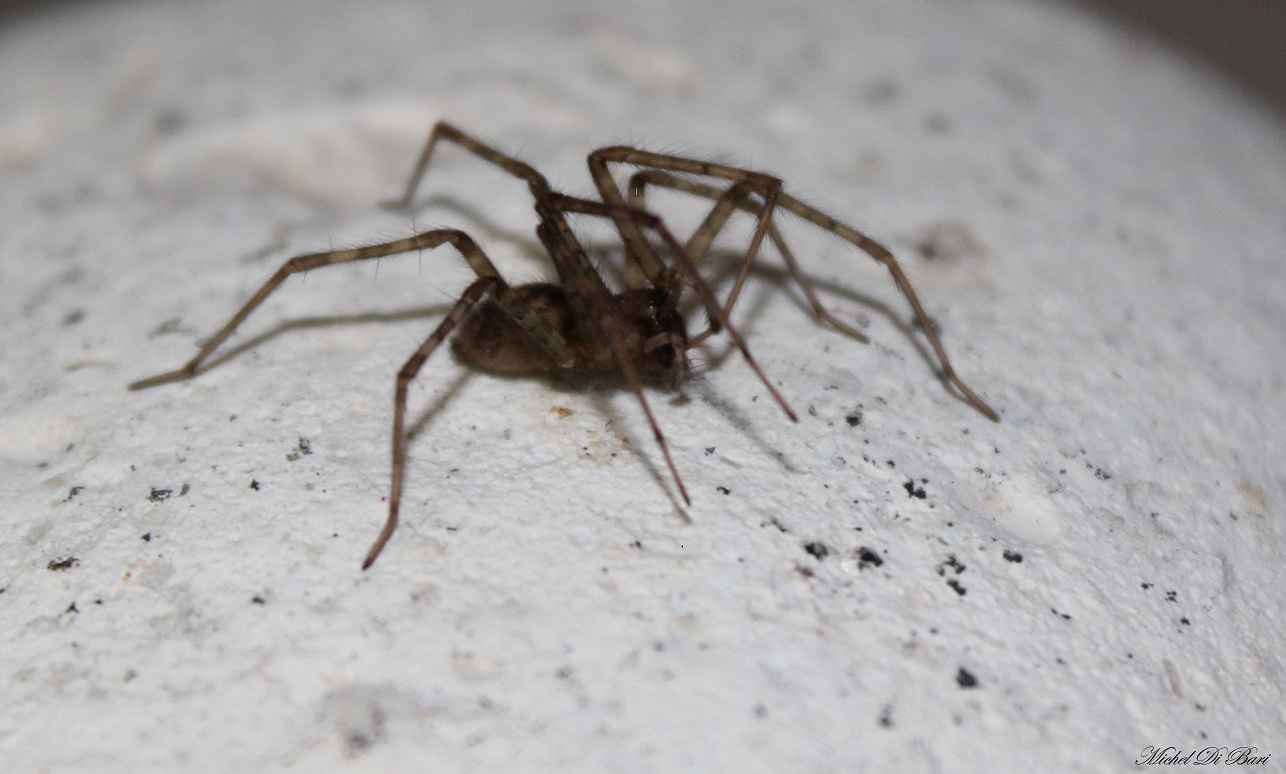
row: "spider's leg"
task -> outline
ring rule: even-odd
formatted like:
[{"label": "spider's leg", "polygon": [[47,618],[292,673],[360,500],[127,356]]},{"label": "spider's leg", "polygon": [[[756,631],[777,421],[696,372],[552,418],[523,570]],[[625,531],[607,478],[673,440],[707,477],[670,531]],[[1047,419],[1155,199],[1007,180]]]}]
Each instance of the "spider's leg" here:
[{"label": "spider's leg", "polygon": [[[797,421],[797,417],[778,390],[774,387],[751,354],[743,338],[731,324],[710,287],[702,279],[690,257],[658,216],[642,210],[632,209],[625,205],[615,206],[596,201],[575,198],[554,192],[543,199],[542,203],[560,211],[573,212],[611,218],[615,221],[624,220],[653,230],[676,256],[711,317],[727,331],[751,368],[792,421]],[[617,355],[624,369],[629,354],[620,348]],[[619,322],[613,320],[614,325],[619,329]],[[638,392],[641,399],[641,388]],[[632,371],[632,363],[628,368]]]},{"label": "spider's leg", "polygon": [[289,275],[325,266],[347,263],[437,247],[445,243],[451,243],[480,277],[499,277],[499,273],[474,240],[462,231],[450,229],[436,229],[389,242],[357,248],[330,251],[297,256],[286,261],[219,331],[203,345],[194,357],[178,369],[134,382],[128,388],[134,390],[192,377],[201,365],[269,295],[281,285]]},{"label": "spider's leg", "polygon": [[[696,195],[715,200],[715,204],[703,222],[688,240],[687,249],[694,262],[699,262],[735,209],[759,215],[760,205],[748,198],[749,190],[739,183],[724,190],[656,170],[643,170],[632,176],[629,185],[631,206],[642,208],[646,186],[655,185]],[[866,335],[829,312],[821,303],[816,294],[811,281],[803,274],[795,258],[774,222],[770,222],[767,235],[783,258],[794,280],[804,294],[816,316],[849,335],[863,341],[869,340]],[[725,314],[730,314],[748,275],[754,256],[748,251],[739,268],[735,283],[724,304]],[[690,346],[696,346],[717,331],[713,326],[700,334],[690,338]]]},{"label": "spider's leg", "polygon": [[479,157],[526,181],[533,194],[539,196],[549,190],[548,182],[536,169],[514,158],[475,138],[449,123],[440,121],[433,126],[424,145],[401,198],[388,204],[392,208],[405,209],[410,207],[415,193],[427,170],[431,157],[438,142],[444,140],[459,146]]},{"label": "spider's leg", "polygon": [[404,468],[404,428],[408,386],[438,346],[460,322],[489,292],[493,293],[505,286],[497,276],[483,276],[468,287],[439,325],[399,370],[396,381],[392,441],[392,467],[388,517],[376,540],[368,551],[362,564],[362,570],[368,569],[378,557],[397,526]]},{"label": "spider's leg", "polygon": [[868,254],[888,270],[899,290],[911,307],[941,366],[943,378],[953,385],[974,408],[993,421],[999,421],[999,415],[957,375],[939,338],[913,287],[897,260],[885,246],[861,232],[806,204],[795,198],[782,193],[779,204],[785,209],[849,242]]},{"label": "spider's leg", "polygon": [[602,199],[611,209],[613,219],[629,253],[654,284],[659,284],[666,267],[641,232],[638,224],[625,214],[629,209],[608,167],[611,162],[678,173],[725,179],[737,183],[744,183],[762,197],[763,203],[747,253],[747,263],[752,262],[766,236],[782,185],[781,180],[770,175],[721,164],[678,156],[650,152],[624,146],[612,146],[594,150],[587,159],[591,175]]}]

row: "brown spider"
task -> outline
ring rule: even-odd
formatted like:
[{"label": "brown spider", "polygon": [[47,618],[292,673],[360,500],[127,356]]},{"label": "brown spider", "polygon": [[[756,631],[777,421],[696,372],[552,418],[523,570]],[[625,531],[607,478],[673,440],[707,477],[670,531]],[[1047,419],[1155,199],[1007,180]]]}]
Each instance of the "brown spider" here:
[{"label": "brown spider", "polygon": [[[536,233],[558,272],[558,283],[507,284],[475,241],[461,230],[435,229],[381,244],[297,256],[288,260],[188,362],[178,369],[132,383],[130,390],[188,378],[289,275],[321,267],[434,248],[450,242],[479,277],[467,287],[438,326],[401,368],[396,379],[392,443],[392,467],[388,518],[362,564],[363,569],[371,567],[397,526],[402,485],[404,420],[408,386],[444,338],[458,327],[452,346],[460,359],[478,369],[494,373],[548,377],[586,389],[606,381],[625,385],[636,395],[684,503],[691,503],[641,386],[674,387],[688,376],[687,350],[725,329],[753,371],[793,422],[796,416],[753,359],[745,343],[728,318],[765,236],[772,240],[818,317],[859,338],[865,337],[824,310],[771,219],[779,206],[849,241],[885,266],[911,307],[940,364],[943,376],[977,410],[994,421],[999,416],[957,376],[906,275],[889,251],[871,238],[784,193],[781,179],[750,170],[622,146],[603,147],[589,154],[588,165],[602,201],[575,198],[556,192],[537,170],[441,121],[432,128],[397,207],[409,208],[439,140],[450,142],[527,182],[539,220]],[[566,212],[612,219],[624,242],[628,268],[636,286],[613,295],[567,223]],[[727,300],[721,305],[695,267],[736,209],[756,216],[756,227]],[[659,218],[644,209],[645,190],[651,184],[713,199],[713,208],[685,245],[679,243]],[[684,287],[694,288],[710,320],[706,330],[691,338],[679,309]],[[628,182],[628,203],[608,167],[616,162],[640,168]],[[665,264],[642,230],[653,231],[674,259]],[[696,181],[692,176],[732,182],[726,189]]]}]

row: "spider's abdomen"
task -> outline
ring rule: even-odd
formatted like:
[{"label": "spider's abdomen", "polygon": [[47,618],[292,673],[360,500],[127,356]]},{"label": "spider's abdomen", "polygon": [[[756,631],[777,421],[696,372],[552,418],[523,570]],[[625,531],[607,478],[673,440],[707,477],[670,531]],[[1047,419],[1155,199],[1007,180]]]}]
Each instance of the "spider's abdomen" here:
[{"label": "spider's abdomen", "polygon": [[[492,373],[517,376],[522,375],[552,374],[560,370],[556,359],[521,323],[501,309],[497,303],[489,299],[479,305],[462,321],[452,342],[453,351],[462,361],[475,368]],[[556,338],[571,345],[575,338],[575,321],[565,291],[557,286],[545,283],[533,283],[512,288],[511,297],[516,306],[524,310],[528,317],[527,325],[539,325],[553,332]]]},{"label": "spider's abdomen", "polygon": [[[492,298],[480,303],[460,324],[451,346],[459,359],[476,369],[496,374],[515,376],[545,375],[574,386],[589,386],[605,382],[625,382],[624,375],[607,343],[587,339],[564,288],[548,283],[533,283],[510,288],[507,311]],[[628,352],[641,382],[671,387],[687,377],[687,336],[684,322],[667,291],[660,289],[630,290],[612,297],[618,309]],[[568,359],[562,361],[536,331],[546,331]]]}]

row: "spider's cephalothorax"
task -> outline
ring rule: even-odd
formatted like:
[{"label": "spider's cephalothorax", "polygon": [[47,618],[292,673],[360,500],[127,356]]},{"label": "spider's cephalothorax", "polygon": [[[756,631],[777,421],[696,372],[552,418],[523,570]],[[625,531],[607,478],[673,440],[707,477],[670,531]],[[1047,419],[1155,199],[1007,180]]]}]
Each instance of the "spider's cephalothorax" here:
[{"label": "spider's cephalothorax", "polygon": [[[943,378],[980,413],[995,421],[997,414],[959,378],[904,272],[888,249],[864,234],[782,192],[782,180],[759,172],[701,160],[619,146],[602,147],[589,155],[589,168],[600,198],[595,201],[557,193],[536,169],[441,121],[431,131],[398,206],[408,209],[439,141],[449,142],[527,183],[538,217],[537,235],[557,274],[558,283],[507,284],[480,246],[464,231],[442,227],[380,244],[296,256],[287,261],[195,355],[180,368],[131,384],[131,390],[189,377],[289,275],[322,267],[453,245],[476,275],[445,317],[399,370],[396,380],[392,441],[392,471],[386,523],[362,563],[364,570],[375,561],[397,526],[402,485],[406,405],[409,384],[443,340],[456,330],[453,347],[460,359],[479,370],[519,376],[539,375],[586,389],[610,381],[634,391],[684,503],[691,502],[642,388],[644,384],[672,387],[688,376],[688,349],[725,330],[766,390],[792,420],[797,417],[757,364],[728,317],[765,238],[773,243],[818,318],[862,340],[865,336],[825,310],[776,228],[772,217],[780,207],[860,248],[886,268],[909,305],[940,366]],[[613,294],[585,253],[567,221],[568,212],[612,220],[623,240],[629,288]],[[733,286],[722,304],[696,268],[733,213],[749,213],[756,225]],[[711,209],[686,244],[680,244],[661,219],[645,209],[645,193],[650,185],[712,200]],[[690,339],[679,309],[682,292],[691,287],[708,317],[706,329]],[[637,168],[623,191],[610,165],[627,165]],[[659,239],[656,246],[642,233],[645,229]]]},{"label": "spider's cephalothorax", "polygon": [[[537,318],[563,342],[570,358],[562,363],[523,325],[491,299],[481,302],[460,322],[451,347],[463,363],[482,371],[508,376],[545,376],[564,384],[586,390],[604,384],[626,386],[622,371],[611,354],[593,341],[575,314],[566,290],[552,283],[533,283],[512,287],[512,300]],[[662,288],[628,290],[612,297],[624,329],[625,343],[640,381],[651,386],[671,388],[685,380],[688,370],[686,326],[668,290]]]}]

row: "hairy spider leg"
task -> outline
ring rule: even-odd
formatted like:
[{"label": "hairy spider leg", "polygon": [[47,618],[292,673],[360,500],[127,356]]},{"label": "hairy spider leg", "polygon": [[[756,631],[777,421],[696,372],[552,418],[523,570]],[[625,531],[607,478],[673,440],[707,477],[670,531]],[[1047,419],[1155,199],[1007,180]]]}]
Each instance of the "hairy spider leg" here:
[{"label": "hairy spider leg", "polygon": [[[754,190],[744,183],[738,183],[724,190],[656,170],[644,170],[634,174],[629,180],[630,206],[645,208],[645,190],[647,185],[655,185],[701,196],[715,200],[715,204],[703,221],[693,233],[686,245],[687,252],[694,261],[699,261],[713,243],[735,209],[742,209],[753,214],[757,208],[745,200]],[[782,256],[790,273],[811,306],[816,316],[849,335],[864,342],[869,340],[865,333],[851,326],[828,311],[821,303],[810,280],[804,275],[774,221],[769,224],[768,237]],[[736,278],[723,306],[725,314],[730,315],[744,284],[755,256],[747,251],[740,264]],[[690,346],[696,346],[718,331],[712,327],[690,339]]]},{"label": "hairy spider leg", "polygon": [[392,208],[410,209],[416,191],[426,173],[434,150],[440,140],[445,140],[458,146],[525,181],[534,196],[539,197],[552,190],[545,177],[533,167],[486,144],[446,121],[438,121],[431,129],[400,199],[388,203]]},{"label": "hairy spider leg", "polygon": [[474,282],[463,292],[450,311],[433,332],[420,346],[399,370],[396,381],[392,441],[392,465],[388,517],[377,538],[368,551],[362,564],[362,569],[366,570],[374,563],[397,527],[399,516],[400,500],[403,486],[405,409],[409,384],[417,376],[423,365],[441,343],[469,312],[490,293],[505,286],[498,276],[484,276]]},{"label": "hairy spider leg", "polygon": [[[656,153],[623,146],[609,146],[592,151],[587,160],[591,175],[603,201],[613,207],[628,208],[608,165],[614,163],[729,180],[735,183],[744,183],[758,192],[763,198],[763,204],[747,252],[747,261],[753,261],[767,232],[775,205],[782,188],[782,181],[774,176],[721,164],[678,156]],[[618,212],[613,219],[629,253],[645,273],[655,284],[666,267],[634,222]],[[711,327],[717,329],[712,319]]]},{"label": "hairy spider leg", "polygon": [[797,421],[797,417],[784,398],[772,384],[751,354],[743,338],[731,324],[710,287],[700,276],[691,258],[658,216],[645,211],[632,209],[624,205],[612,205],[601,202],[577,198],[555,193],[546,197],[545,202],[561,210],[594,215],[615,219],[621,218],[654,230],[676,255],[701,298],[708,313],[726,329],[750,367],[792,421]]},{"label": "hairy spider leg", "polygon": [[[894,256],[884,245],[853,228],[783,192],[777,203],[780,207],[849,242],[868,254],[888,270],[899,290],[912,309],[934,352],[946,381],[956,388],[972,407],[991,420],[998,421],[999,415],[958,376],[943,345],[907,276]],[[631,193],[635,190],[636,182],[640,202],[645,184],[654,184],[713,199],[716,203],[710,214],[697,230],[708,234],[694,233],[688,244],[706,250],[735,208],[760,217],[768,208],[766,203],[755,203],[734,185],[726,191],[652,170],[644,170],[631,178]],[[774,224],[769,225],[769,236],[782,254],[793,277],[808,298],[818,316],[844,331],[864,339],[864,335],[838,320],[823,308]],[[755,254],[748,250],[726,308],[731,308]]]}]

